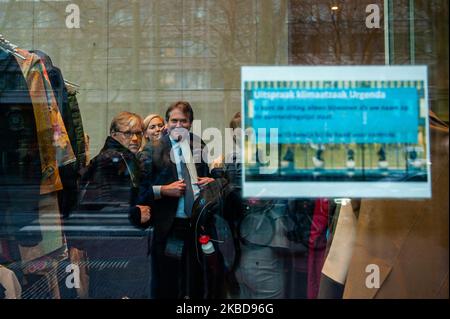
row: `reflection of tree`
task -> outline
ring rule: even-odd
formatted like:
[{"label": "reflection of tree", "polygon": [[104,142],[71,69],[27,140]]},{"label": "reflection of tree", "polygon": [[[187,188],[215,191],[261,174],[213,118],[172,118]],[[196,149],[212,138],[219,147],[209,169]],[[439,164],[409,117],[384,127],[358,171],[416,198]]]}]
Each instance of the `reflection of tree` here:
[{"label": "reflection of tree", "polygon": [[[378,4],[382,10],[384,1],[364,0],[347,1],[339,0],[334,1],[326,0],[290,0],[289,34],[290,48],[290,59],[293,64],[384,64],[384,34],[382,29],[367,28],[365,24],[366,14],[365,9],[368,4]],[[337,10],[331,10],[333,6],[337,6]]]},{"label": "reflection of tree", "polygon": [[[209,43],[210,47],[216,54],[219,59],[219,62],[236,67],[240,67],[246,63],[257,64],[278,64],[284,62],[286,52],[283,50],[286,43],[285,22],[287,11],[287,0],[266,1],[260,0],[252,3],[244,0],[218,0],[216,5],[212,10],[214,18],[210,22],[210,28],[215,34],[216,41]],[[214,22],[216,17],[223,21],[217,25]],[[239,87],[240,83],[234,83],[235,87]]]},{"label": "reflection of tree", "polygon": [[415,37],[414,49],[415,55],[415,63],[429,65],[429,91],[431,107],[442,119],[448,122],[449,118],[448,112],[449,112],[448,92],[449,70],[448,64],[449,48],[448,36],[449,30],[448,16],[449,10],[449,2],[442,0],[414,0],[415,8],[415,21],[414,25]]},{"label": "reflection of tree", "polygon": [[[215,63],[219,67],[215,67],[212,71],[217,73],[224,90],[224,110],[237,110],[237,107],[232,105],[232,89],[236,90],[239,86],[239,66],[253,61],[252,56],[254,52],[254,47],[249,35],[255,29],[254,24],[254,14],[253,10],[245,10],[245,14],[239,10],[239,1],[242,5],[242,0],[220,0],[212,12],[212,16],[221,17],[222,23],[217,24],[213,23],[214,20],[208,22],[212,33],[208,38],[208,47],[214,57],[217,59]],[[230,119],[230,115],[225,111],[224,116]]]},{"label": "reflection of tree", "polygon": [[232,93],[240,89],[240,67],[244,65],[266,64],[271,65],[285,63],[287,52],[283,50],[287,42],[285,27],[287,0],[268,1],[264,0],[252,2],[245,0],[218,0],[210,10],[209,28],[213,32],[208,37],[208,48],[216,59],[215,64],[219,67],[215,69],[223,80],[224,98],[224,109],[229,110],[229,114],[224,114],[228,117],[238,109],[238,105],[232,105]]}]

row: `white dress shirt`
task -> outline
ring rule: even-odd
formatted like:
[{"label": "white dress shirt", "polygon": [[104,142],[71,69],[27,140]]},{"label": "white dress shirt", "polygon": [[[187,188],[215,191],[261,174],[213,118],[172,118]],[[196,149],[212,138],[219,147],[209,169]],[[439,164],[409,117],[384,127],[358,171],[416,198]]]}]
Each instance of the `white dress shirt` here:
[{"label": "white dress shirt", "polygon": [[[194,194],[194,199],[198,197],[200,190],[199,186],[197,185],[198,179],[195,164],[192,159],[192,154],[190,149],[189,142],[185,140],[179,142],[169,137],[172,145],[171,151],[175,162],[177,171],[178,179],[181,180],[182,178],[181,158],[179,153],[181,148],[182,153],[185,160],[186,164],[191,180],[192,187]],[[187,218],[186,214],[184,210],[184,196],[179,198],[177,210],[176,217],[181,218]],[[161,192],[161,185],[154,185],[153,188],[155,199],[159,199],[162,197]]]}]

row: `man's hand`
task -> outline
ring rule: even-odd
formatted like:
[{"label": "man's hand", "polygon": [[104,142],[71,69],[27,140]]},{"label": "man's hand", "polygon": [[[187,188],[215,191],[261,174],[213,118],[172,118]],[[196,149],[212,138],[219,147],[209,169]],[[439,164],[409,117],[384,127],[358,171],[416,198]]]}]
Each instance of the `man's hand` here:
[{"label": "man's hand", "polygon": [[197,184],[199,187],[203,187],[210,183],[214,181],[214,178],[206,177],[198,177],[198,181]]},{"label": "man's hand", "polygon": [[163,196],[174,197],[178,198],[183,196],[186,188],[186,183],[185,185],[184,180],[180,180],[170,184],[161,186],[161,195]]},{"label": "man's hand", "polygon": [[142,224],[143,224],[149,221],[151,216],[151,208],[148,206],[135,205],[140,209],[141,223]]}]

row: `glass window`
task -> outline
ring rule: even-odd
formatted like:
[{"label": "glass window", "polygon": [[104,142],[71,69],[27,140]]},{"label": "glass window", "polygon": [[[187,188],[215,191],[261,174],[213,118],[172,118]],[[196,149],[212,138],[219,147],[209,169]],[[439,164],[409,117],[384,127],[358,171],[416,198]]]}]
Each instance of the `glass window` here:
[{"label": "glass window", "polygon": [[[448,157],[448,1],[440,0],[251,0],[0,1],[0,128],[3,138],[0,144],[1,159],[0,232],[0,300],[5,278],[14,278],[14,290],[5,291],[10,296],[31,299],[54,298],[147,298],[196,296],[203,291],[210,298],[248,299],[387,298],[448,298],[448,251],[448,179],[444,179]],[[287,143],[277,145],[280,168],[308,171],[315,181],[325,178],[324,169],[351,169],[365,162],[367,170],[382,174],[416,165],[420,159],[431,158],[430,172],[433,196],[428,199],[361,199],[323,198],[320,192],[311,198],[247,198],[242,195],[242,153],[236,151],[253,137],[240,134],[243,97],[242,68],[250,66],[314,66],[427,66],[427,90],[412,79],[404,85],[416,88],[421,100],[417,145],[402,143],[337,144]],[[213,224],[202,225],[211,231],[198,242],[183,242],[189,216],[184,207],[198,197],[205,177],[225,178],[234,187],[221,189],[221,196],[233,192],[226,213],[217,211]],[[189,144],[182,144],[178,155],[166,151],[181,144],[168,134],[186,126],[208,145],[210,162],[191,166],[182,163]],[[192,278],[183,277],[184,288],[177,287],[166,271],[176,269],[188,257],[193,260],[202,255],[202,265]],[[314,81],[264,83],[255,80],[252,88],[313,89]],[[366,265],[381,266],[382,276],[377,294],[366,286]],[[381,83],[382,74],[373,74],[373,81],[357,84],[364,88],[398,88],[398,83]],[[314,74],[326,82],[320,89],[352,89],[327,78],[328,74]],[[189,109],[184,103],[175,107],[181,114],[167,109],[177,101],[190,102],[195,121],[190,128]],[[220,263],[219,273],[201,273],[216,261]],[[67,285],[67,266],[80,276]],[[209,287],[208,291],[182,290],[186,287]],[[159,266],[152,266],[154,258],[163,260]],[[170,211],[171,221],[159,216]],[[426,100],[432,113],[425,114]],[[282,172],[275,179],[286,180]],[[210,288],[214,278],[219,286]],[[148,224],[146,215],[157,224]],[[269,156],[258,149],[258,156]],[[176,157],[169,166],[170,154]],[[199,199],[196,208],[203,208]]]}]

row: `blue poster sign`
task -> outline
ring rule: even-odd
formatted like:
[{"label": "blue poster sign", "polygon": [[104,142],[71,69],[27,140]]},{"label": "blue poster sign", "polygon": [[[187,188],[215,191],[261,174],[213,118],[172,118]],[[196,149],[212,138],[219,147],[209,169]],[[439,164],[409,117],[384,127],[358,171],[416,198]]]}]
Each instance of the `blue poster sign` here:
[{"label": "blue poster sign", "polygon": [[417,88],[366,88],[344,89],[281,89],[269,88],[267,89],[255,89],[247,91],[249,102],[253,103],[254,115],[251,125],[255,130],[262,128],[268,129],[273,128],[278,128],[278,138],[280,143],[317,143],[321,144],[336,143],[357,143],[361,144],[382,143],[417,143],[419,119],[419,102]]}]

